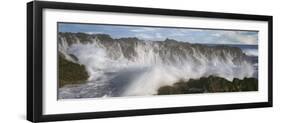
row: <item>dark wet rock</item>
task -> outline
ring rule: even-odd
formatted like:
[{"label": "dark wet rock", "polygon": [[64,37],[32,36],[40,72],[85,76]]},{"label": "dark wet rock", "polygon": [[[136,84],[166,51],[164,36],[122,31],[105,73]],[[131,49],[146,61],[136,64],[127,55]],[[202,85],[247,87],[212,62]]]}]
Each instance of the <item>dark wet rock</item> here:
[{"label": "dark wet rock", "polygon": [[203,77],[199,79],[191,79],[188,81],[184,81],[182,80],[176,83],[171,86],[164,86],[159,88],[158,91],[158,95],[180,94],[184,94],[201,93],[206,93],[225,92],[232,92],[251,91],[257,91],[258,89],[258,80],[254,78],[245,78],[241,80],[236,78],[232,81],[232,82],[220,77],[210,76],[208,77]]},{"label": "dark wet rock", "polygon": [[58,75],[59,87],[61,87],[65,85],[74,84],[81,84],[86,82],[89,76],[84,65],[79,65],[81,64],[74,63],[65,59],[62,55],[59,55],[59,64]]}]

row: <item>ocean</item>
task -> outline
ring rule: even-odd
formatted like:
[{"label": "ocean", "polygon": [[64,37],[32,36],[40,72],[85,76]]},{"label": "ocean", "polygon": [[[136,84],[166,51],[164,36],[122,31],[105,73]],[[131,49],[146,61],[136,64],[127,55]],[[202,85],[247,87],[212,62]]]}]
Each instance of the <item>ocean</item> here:
[{"label": "ocean", "polygon": [[[225,45],[229,47],[221,47],[209,48],[212,46],[217,46],[217,44],[204,44],[200,45],[170,40],[164,41],[145,41],[134,38],[127,38],[117,39],[105,38],[97,35],[93,37],[87,42],[77,34],[72,33],[68,33],[63,35],[59,35],[59,44],[58,51],[68,60],[85,66],[89,76],[88,80],[84,84],[70,85],[59,88],[58,99],[109,97],[134,96],[156,95],[158,93],[158,89],[163,86],[170,86],[180,81],[187,81],[191,79],[199,79],[203,77],[216,76],[231,81],[236,78],[241,80],[245,78],[258,78],[258,45]],[[71,57],[75,55],[75,59]]]}]

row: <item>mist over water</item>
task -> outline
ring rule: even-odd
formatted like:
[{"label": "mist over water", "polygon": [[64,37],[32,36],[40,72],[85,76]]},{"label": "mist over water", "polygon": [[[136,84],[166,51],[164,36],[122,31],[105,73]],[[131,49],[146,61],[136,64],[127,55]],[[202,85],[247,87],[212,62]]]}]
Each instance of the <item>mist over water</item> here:
[{"label": "mist over water", "polygon": [[90,76],[87,83],[79,85],[65,86],[59,89],[59,99],[74,98],[82,98],[126,96],[140,96],[157,94],[157,90],[162,86],[171,85],[181,80],[196,79],[202,77],[207,77],[211,75],[221,77],[231,81],[235,78],[241,79],[254,76],[255,70],[253,63],[247,60],[246,55],[241,49],[235,47],[219,46],[214,46],[210,47],[205,45],[184,43],[171,40],[161,41],[144,41],[132,38],[133,39],[104,40],[94,37],[88,43],[82,43],[78,37],[74,37],[72,43],[67,42],[65,37],[60,37],[59,52],[66,54],[68,60],[75,61],[69,55],[71,54],[78,58],[78,63],[85,65]]},{"label": "mist over water", "polygon": [[244,49],[243,52],[248,56],[258,56],[258,50],[256,49]]}]

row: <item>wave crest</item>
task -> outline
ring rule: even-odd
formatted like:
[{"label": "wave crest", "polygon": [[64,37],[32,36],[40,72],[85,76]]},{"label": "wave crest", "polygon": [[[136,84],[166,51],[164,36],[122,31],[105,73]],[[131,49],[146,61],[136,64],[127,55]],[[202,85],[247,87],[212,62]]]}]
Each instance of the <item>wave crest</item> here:
[{"label": "wave crest", "polygon": [[[126,38],[122,39],[102,40],[97,37],[99,36],[93,36],[89,42],[82,44],[79,38],[75,38],[72,40],[79,40],[76,43],[68,44],[69,47],[64,48],[66,53],[75,55],[79,59],[79,63],[83,64],[87,67],[87,71],[90,73],[90,77],[86,87],[82,88],[78,97],[90,97],[113,96],[150,95],[156,94],[158,89],[162,86],[167,85],[171,85],[181,80],[188,80],[192,78],[194,79],[202,77],[207,77],[212,75],[225,78],[230,81],[231,81],[235,78],[243,79],[245,77],[252,77],[254,73],[254,69],[252,64],[246,60],[245,55],[241,49],[232,47],[222,46],[210,47],[198,44],[194,44],[172,41],[142,41],[135,38],[130,39]],[[62,93],[68,90],[68,94],[74,93],[68,88],[67,89],[63,88],[59,89]],[[60,37],[63,39],[66,37]]]}]

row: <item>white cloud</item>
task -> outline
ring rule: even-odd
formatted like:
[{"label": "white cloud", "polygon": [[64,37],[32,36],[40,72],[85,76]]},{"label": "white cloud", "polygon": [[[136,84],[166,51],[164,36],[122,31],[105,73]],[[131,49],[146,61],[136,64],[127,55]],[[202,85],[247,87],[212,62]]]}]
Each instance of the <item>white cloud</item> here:
[{"label": "white cloud", "polygon": [[137,37],[143,39],[154,39],[152,38],[154,37],[149,34],[139,33],[135,35]]},{"label": "white cloud", "polygon": [[138,28],[130,30],[130,31],[135,32],[148,32],[155,31],[158,29],[156,28],[142,27],[140,28]]},{"label": "white cloud", "polygon": [[230,40],[230,41],[239,43],[244,44],[257,44],[258,42],[258,35],[256,34],[257,35],[253,35],[245,34],[245,32],[239,31],[221,31],[220,33],[216,33],[226,40]]},{"label": "white cloud", "polygon": [[221,34],[219,33],[215,33],[210,35],[217,37],[221,37]]},{"label": "white cloud", "polygon": [[160,33],[155,33],[155,37],[158,39],[163,39],[165,37]]},{"label": "white cloud", "polygon": [[157,33],[159,32],[155,33],[136,33],[135,36],[142,39],[149,40],[154,40],[152,41],[159,40],[164,40],[166,37],[161,33]]},{"label": "white cloud", "polygon": [[93,32],[84,32],[91,35],[92,34],[102,34],[104,32],[97,32],[91,31]]}]

